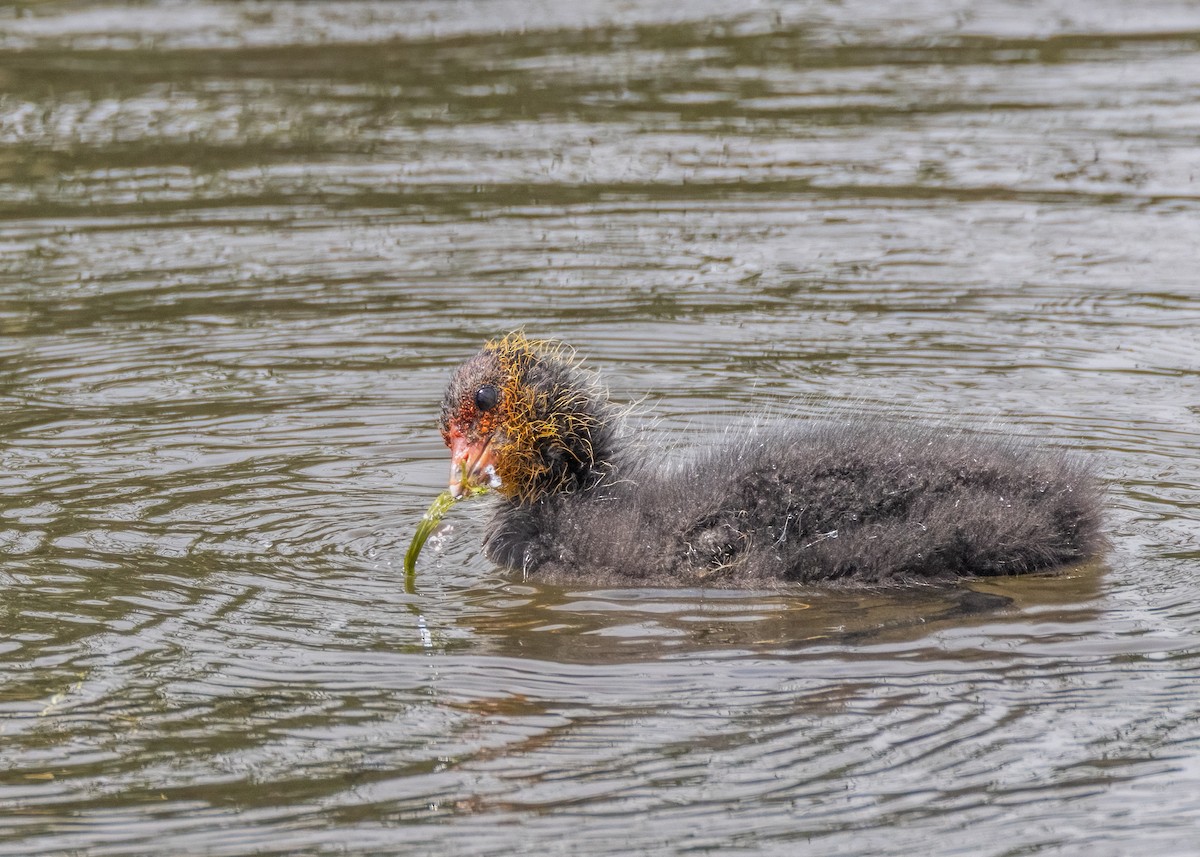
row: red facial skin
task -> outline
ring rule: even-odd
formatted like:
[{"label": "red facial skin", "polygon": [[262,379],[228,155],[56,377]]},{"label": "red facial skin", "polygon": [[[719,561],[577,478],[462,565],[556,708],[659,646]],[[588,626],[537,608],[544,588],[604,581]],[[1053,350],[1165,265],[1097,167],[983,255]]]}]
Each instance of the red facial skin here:
[{"label": "red facial skin", "polygon": [[460,499],[477,490],[501,487],[501,480],[496,470],[497,460],[492,443],[496,420],[493,413],[480,414],[471,402],[464,402],[446,430],[441,434],[451,453],[449,490],[456,499]]}]

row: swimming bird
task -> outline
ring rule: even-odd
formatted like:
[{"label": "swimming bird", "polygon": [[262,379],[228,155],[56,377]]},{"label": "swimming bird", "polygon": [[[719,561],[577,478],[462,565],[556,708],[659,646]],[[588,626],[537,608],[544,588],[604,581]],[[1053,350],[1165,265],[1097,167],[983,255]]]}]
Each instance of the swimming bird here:
[{"label": "swimming bird", "polygon": [[902,584],[1041,571],[1092,557],[1101,547],[1101,491],[1089,467],[1064,451],[1040,449],[1020,440],[976,435],[935,425],[918,426],[875,417],[858,420],[764,422],[730,434],[729,442],[684,455],[630,441],[625,418],[598,380],[564,344],[515,333],[490,341],[455,372],[442,401],[439,428],[451,454],[450,490],[457,498],[487,490],[499,496],[483,544],[493,562],[541,581],[613,584],[742,587],[778,583]]}]

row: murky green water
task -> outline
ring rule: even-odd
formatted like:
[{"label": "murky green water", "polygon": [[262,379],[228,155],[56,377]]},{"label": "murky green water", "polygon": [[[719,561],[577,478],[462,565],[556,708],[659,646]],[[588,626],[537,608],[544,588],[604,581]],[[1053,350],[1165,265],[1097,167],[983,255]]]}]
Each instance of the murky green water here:
[{"label": "murky green water", "polygon": [[[0,18],[0,854],[629,853],[1193,855],[1200,818],[1200,280],[1200,9],[1193,3],[646,3],[373,2],[128,4],[23,3]],[[747,592],[561,590],[499,576],[478,551],[482,508],[455,507],[450,531],[426,548],[416,595],[405,594],[401,561],[415,522],[445,481],[446,457],[433,423],[445,378],[483,339],[518,326],[573,342],[617,394],[658,418],[664,453],[712,438],[748,409],[898,411],[1088,450],[1110,484],[1109,555],[1068,575],[979,585],[1013,606],[967,613],[946,593]]]}]

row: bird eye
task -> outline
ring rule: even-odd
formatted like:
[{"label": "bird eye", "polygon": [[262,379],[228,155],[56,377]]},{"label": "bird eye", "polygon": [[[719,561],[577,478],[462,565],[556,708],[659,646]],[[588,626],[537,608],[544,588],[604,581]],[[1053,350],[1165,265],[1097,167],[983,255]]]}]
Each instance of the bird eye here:
[{"label": "bird eye", "polygon": [[498,403],[499,393],[495,386],[487,385],[482,387],[476,392],[474,400],[475,405],[480,412],[485,412],[490,410]]}]

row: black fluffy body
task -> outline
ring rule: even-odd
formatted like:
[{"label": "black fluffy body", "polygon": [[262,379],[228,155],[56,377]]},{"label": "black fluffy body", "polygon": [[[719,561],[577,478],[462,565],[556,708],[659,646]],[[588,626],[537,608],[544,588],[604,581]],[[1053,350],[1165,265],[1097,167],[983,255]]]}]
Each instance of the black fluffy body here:
[{"label": "black fluffy body", "polygon": [[767,581],[883,584],[1025,573],[1059,566],[1091,556],[1099,546],[1099,494],[1087,469],[1059,453],[1032,450],[1020,444],[956,433],[873,422],[861,425],[833,425],[777,432],[765,428],[731,445],[704,453],[681,465],[660,472],[634,462],[618,463],[612,479],[585,491],[547,496],[530,505],[504,503],[494,517],[486,541],[487,554],[497,563],[546,580],[586,579],[622,584],[743,586]]}]

